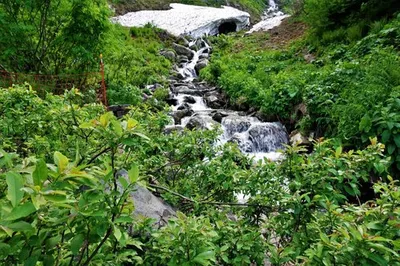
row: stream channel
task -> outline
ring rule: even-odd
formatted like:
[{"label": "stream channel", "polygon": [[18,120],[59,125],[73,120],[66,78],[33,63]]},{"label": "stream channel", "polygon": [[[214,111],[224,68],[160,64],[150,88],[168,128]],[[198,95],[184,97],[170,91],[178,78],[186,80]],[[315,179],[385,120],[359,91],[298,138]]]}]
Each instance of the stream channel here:
[{"label": "stream channel", "polygon": [[178,45],[174,44],[174,48],[178,56],[178,63],[174,66],[176,79],[171,80],[171,94],[168,101],[172,106],[172,116],[174,120],[174,124],[167,127],[166,131],[181,131],[185,128],[194,129],[211,129],[216,125],[220,125],[224,133],[220,137],[218,144],[223,144],[227,142],[232,142],[237,143],[241,151],[257,160],[265,158],[272,160],[276,160],[280,158],[281,154],[277,151],[284,148],[283,145],[288,143],[288,135],[286,130],[282,124],[278,122],[264,122],[253,116],[249,116],[245,112],[241,112],[228,109],[224,95],[218,89],[198,80],[198,71],[207,64],[211,54],[212,48],[204,39],[197,39],[190,41],[186,41],[184,45]]}]

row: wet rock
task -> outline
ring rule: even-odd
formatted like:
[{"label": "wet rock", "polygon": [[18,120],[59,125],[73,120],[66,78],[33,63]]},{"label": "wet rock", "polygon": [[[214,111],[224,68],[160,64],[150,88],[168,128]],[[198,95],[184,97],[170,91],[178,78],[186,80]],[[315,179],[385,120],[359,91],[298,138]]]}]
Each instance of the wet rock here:
[{"label": "wet rock", "polygon": [[175,50],[178,55],[182,55],[187,56],[187,57],[190,61],[194,56],[194,52],[188,48],[184,46],[174,43],[173,42],[172,46],[174,50]]},{"label": "wet rock", "polygon": [[182,45],[186,47],[189,47],[189,41],[184,37],[180,37],[178,40],[178,44]]},{"label": "wet rock", "polygon": [[174,132],[179,132],[177,133],[183,132],[184,128],[183,126],[179,125],[169,125],[165,127],[163,131],[165,135],[166,134],[170,134]]},{"label": "wet rock", "polygon": [[190,110],[191,108],[189,104],[187,103],[185,103],[181,105],[176,109],[179,110]]},{"label": "wet rock", "polygon": [[166,99],[166,101],[169,105],[176,106],[178,103],[178,99],[174,98],[172,95],[168,95],[170,96]]},{"label": "wet rock", "polygon": [[223,117],[222,123],[225,127],[226,131],[229,136],[233,136],[236,133],[241,133],[246,131],[250,128],[252,123],[257,121],[256,120],[251,118],[239,116],[237,115],[231,115],[224,118]]},{"label": "wet rock", "polygon": [[193,95],[197,95],[201,94],[201,92],[194,90],[191,89],[187,86],[179,86],[174,88],[173,89],[174,93],[186,94]]},{"label": "wet rock", "polygon": [[190,62],[189,61],[188,57],[184,55],[180,55],[179,57],[178,55],[178,63],[182,64],[186,63]]},{"label": "wet rock", "polygon": [[212,116],[212,119],[217,122],[220,123],[221,123],[223,118],[228,116],[228,114],[223,113],[219,111],[215,112]]},{"label": "wet rock", "polygon": [[211,119],[213,118],[209,117],[211,116],[203,115],[197,115],[192,117],[191,117],[186,126],[186,128],[191,129],[189,130],[198,129],[209,129],[214,125],[217,123]]},{"label": "wet rock", "polygon": [[175,52],[171,50],[166,50],[168,51],[164,51],[160,52],[161,55],[173,62],[175,62],[176,58],[176,56]]},{"label": "wet rock", "polygon": [[190,116],[192,116],[194,112],[190,109],[185,109],[183,110],[179,110],[174,112],[173,115],[172,114],[175,124],[176,125],[182,124],[181,123],[182,118]]},{"label": "wet rock", "polygon": [[230,143],[236,143],[241,151],[249,153],[253,151],[252,144],[252,143],[245,138],[239,133],[235,133],[228,141]]},{"label": "wet rock", "polygon": [[183,74],[178,71],[173,70],[172,73],[173,77],[177,78],[178,79],[183,79],[186,78],[182,75]]},{"label": "wet rock", "polygon": [[213,92],[206,94],[204,98],[207,105],[212,108],[215,109],[219,109],[223,108],[226,104],[224,97],[220,94],[216,92]]},{"label": "wet rock", "polygon": [[121,105],[112,105],[108,107],[108,110],[113,112],[113,113],[117,118],[121,118],[122,117],[130,111],[130,105],[128,104],[125,104]]},{"label": "wet rock", "polygon": [[196,103],[196,99],[192,96],[185,96],[184,98],[184,102],[191,104],[195,104]]},{"label": "wet rock", "polygon": [[206,67],[209,63],[208,59],[203,59],[201,60],[196,64],[195,69],[197,73],[200,73],[200,70]]}]

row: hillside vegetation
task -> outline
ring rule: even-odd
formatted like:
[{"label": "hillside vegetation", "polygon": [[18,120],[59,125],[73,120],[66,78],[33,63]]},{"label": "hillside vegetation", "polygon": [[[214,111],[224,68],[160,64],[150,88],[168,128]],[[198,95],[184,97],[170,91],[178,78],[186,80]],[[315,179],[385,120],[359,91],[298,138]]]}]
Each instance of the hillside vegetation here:
[{"label": "hillside vegetation", "polygon": [[[201,78],[217,85],[229,95],[232,107],[251,112],[261,111],[265,119],[282,121],[289,130],[297,130],[313,138],[309,147],[295,145],[287,147],[280,162],[255,162],[241,153],[236,144],[215,145],[221,130],[186,130],[165,135],[164,128],[170,123],[167,85],[172,63],[158,53],[177,39],[151,26],[127,29],[110,23],[107,2],[102,0],[58,0],[52,1],[8,0],[0,3],[0,66],[3,73],[63,74],[97,70],[101,52],[105,62],[109,101],[113,104],[131,104],[129,112],[119,119],[95,98],[97,86],[67,90],[61,95],[53,95],[54,88],[48,88],[48,93],[39,93],[28,83],[0,88],[0,265],[335,265],[400,265],[400,189],[398,180],[400,165],[400,29],[400,18],[397,1],[319,0],[284,0],[281,4],[295,15],[279,29],[245,36],[241,33],[211,38],[213,52],[210,65],[201,71]],[[149,218],[132,216],[136,204],[129,195],[139,187],[146,187],[176,208],[177,214],[161,227]],[[246,203],[237,202],[237,194],[249,196]],[[153,93],[145,86],[160,83]]]}]

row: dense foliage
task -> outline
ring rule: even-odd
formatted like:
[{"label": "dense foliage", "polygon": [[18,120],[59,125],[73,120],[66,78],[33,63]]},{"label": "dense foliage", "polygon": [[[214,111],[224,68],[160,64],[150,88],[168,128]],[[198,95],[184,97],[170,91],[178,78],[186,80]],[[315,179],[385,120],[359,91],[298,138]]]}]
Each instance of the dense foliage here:
[{"label": "dense foliage", "polygon": [[[306,154],[300,147],[288,148],[285,159],[280,163],[253,164],[232,145],[222,147],[213,145],[218,133],[211,131],[186,131],[182,134],[165,135],[161,131],[170,120],[164,111],[156,112],[151,102],[132,109],[121,121],[98,105],[82,105],[80,94],[74,90],[62,96],[48,95],[46,99],[41,99],[28,87],[16,87],[1,91],[4,104],[1,119],[3,143],[0,158],[1,217],[0,221],[0,261],[5,264],[26,263],[34,266],[38,261],[47,265],[60,264],[84,265],[97,263],[160,265],[240,265],[253,263],[262,264],[267,257],[275,266],[287,263],[338,265],[362,263],[385,265],[399,265],[398,229],[400,218],[400,191],[396,181],[387,175],[388,160],[383,155],[384,146],[373,139],[365,150],[344,152],[342,148],[327,141],[316,142],[313,154]],[[161,189],[163,197],[187,214],[180,213],[159,231],[148,220],[133,219],[131,213],[135,204],[128,196],[138,183]],[[375,184],[376,200],[360,203],[363,183],[371,178],[388,181]],[[237,203],[235,197],[239,192],[249,196],[248,204]],[[129,169],[127,179],[118,176],[121,168]],[[19,126],[26,128],[25,135],[19,132]],[[9,119],[8,112],[21,119]],[[43,111],[45,105],[54,117]],[[36,138],[40,131],[41,139]]]},{"label": "dense foliage", "polygon": [[[0,24],[0,47],[5,51],[0,57],[2,67],[15,71],[51,73],[85,71],[96,65],[99,52],[104,54],[110,103],[131,104],[129,112],[119,120],[91,95],[73,88],[62,95],[40,95],[28,84],[0,89],[0,265],[264,265],[400,265],[400,187],[397,179],[400,166],[400,75],[398,69],[400,58],[400,16],[379,1],[281,1],[285,6],[302,16],[295,19],[307,21],[311,30],[304,38],[283,49],[267,49],[270,36],[264,32],[241,38],[237,35],[212,38],[213,52],[210,66],[201,71],[203,78],[220,86],[230,96],[232,106],[244,110],[260,108],[266,119],[282,121],[290,129],[297,129],[306,134],[313,132],[312,147],[288,146],[280,162],[256,162],[241,153],[235,144],[215,145],[221,129],[165,133],[165,128],[171,121],[164,99],[168,96],[167,83],[171,62],[159,54],[161,49],[168,49],[174,38],[150,25],[140,28],[125,29],[108,23],[108,10],[103,1],[4,1],[0,3],[0,22],[12,21]],[[141,186],[151,190],[177,209],[176,215],[160,228],[150,219],[133,215],[136,204],[130,195]],[[238,202],[237,195],[246,195],[246,203]],[[145,86],[159,82],[154,92]],[[257,6],[258,1],[239,1]]]},{"label": "dense foliage", "polygon": [[[379,136],[381,141],[390,146],[387,151],[393,162],[400,162],[397,157],[400,144],[397,133],[399,120],[396,114],[400,81],[398,69],[400,62],[400,34],[399,30],[400,14],[388,23],[372,23],[371,33],[361,40],[359,35],[353,36],[351,28],[347,33],[347,38],[341,43],[322,48],[309,45],[310,42],[315,45],[314,36],[310,36],[307,41],[297,42],[285,51],[259,50],[259,42],[267,42],[268,36],[260,34],[244,39],[233,39],[235,37],[217,38],[214,42],[216,49],[211,65],[201,73],[204,78],[221,86],[230,96],[233,102],[240,106],[258,106],[271,119],[279,119],[290,128],[296,127],[305,132],[313,131],[319,136],[337,137],[348,147],[363,147],[371,136]],[[325,33],[330,34],[329,40],[337,38],[335,31]],[[319,43],[329,44],[328,39],[323,39]],[[314,51],[319,51],[319,56],[312,55]],[[310,49],[308,53],[303,53],[306,48]],[[302,104],[307,108],[300,111]],[[311,60],[307,61],[307,56],[311,56]]]}]

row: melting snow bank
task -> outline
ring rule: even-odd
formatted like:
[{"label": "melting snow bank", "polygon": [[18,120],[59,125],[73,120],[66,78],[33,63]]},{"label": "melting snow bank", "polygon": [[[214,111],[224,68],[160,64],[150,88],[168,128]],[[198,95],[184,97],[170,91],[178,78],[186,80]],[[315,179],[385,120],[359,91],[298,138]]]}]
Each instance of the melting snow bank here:
[{"label": "melting snow bank", "polygon": [[139,26],[143,26],[149,23],[167,31],[173,35],[178,36],[185,35],[189,35],[195,38],[198,38],[204,35],[215,35],[225,31],[239,31],[250,25],[250,15],[247,13],[231,7],[224,6],[221,8],[217,8],[198,6],[179,4],[170,4],[171,9],[169,10],[152,11],[148,10],[128,13],[122,16],[114,17],[112,21],[127,27]]}]

